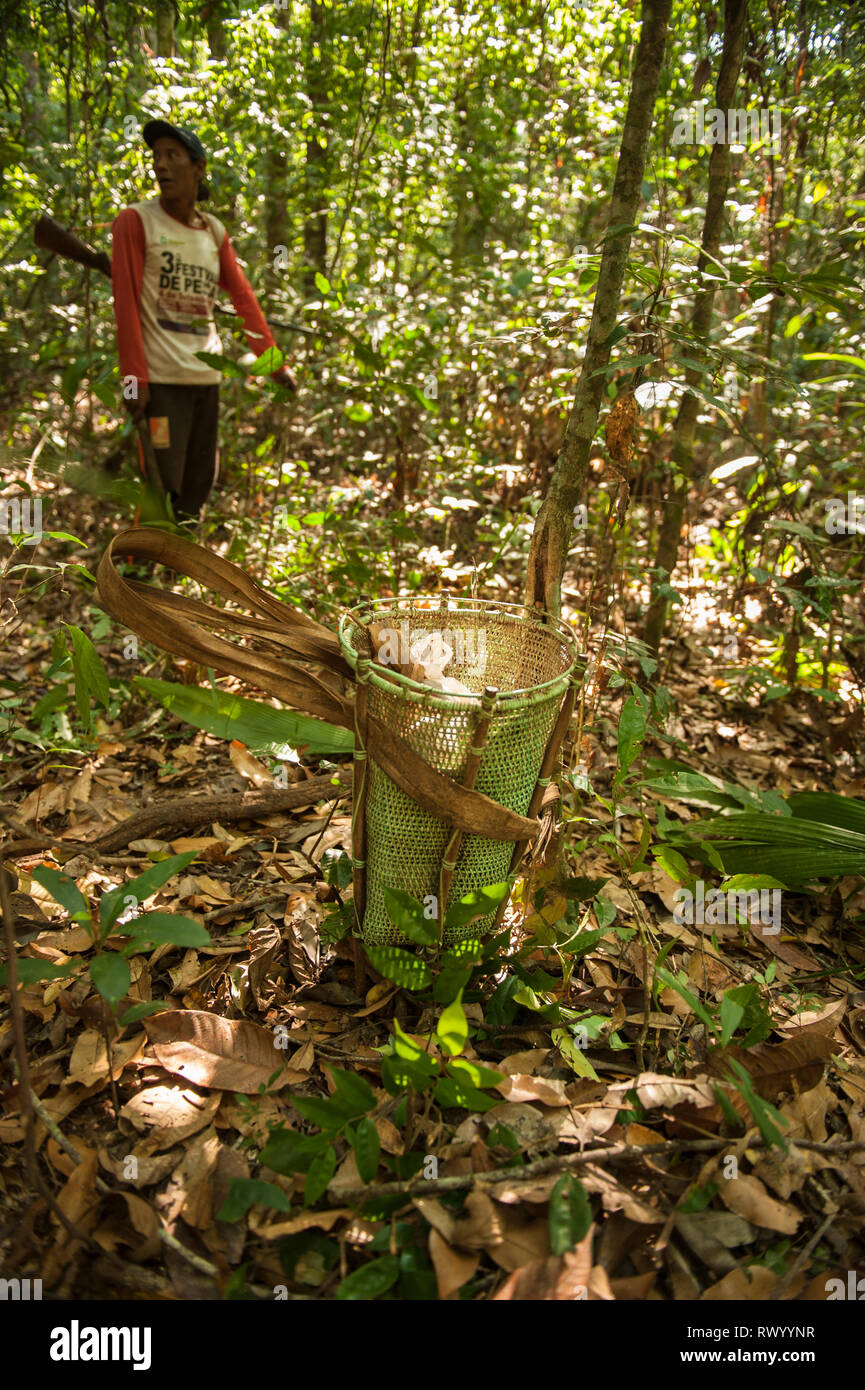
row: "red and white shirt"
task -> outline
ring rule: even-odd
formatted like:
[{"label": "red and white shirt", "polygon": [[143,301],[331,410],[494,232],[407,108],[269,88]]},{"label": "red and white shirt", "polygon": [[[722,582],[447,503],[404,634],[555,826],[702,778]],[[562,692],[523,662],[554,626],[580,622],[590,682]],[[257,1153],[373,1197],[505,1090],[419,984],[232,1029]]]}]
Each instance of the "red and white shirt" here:
[{"label": "red and white shirt", "polygon": [[196,229],[169,215],[156,198],[132,205],[119,214],[112,226],[112,276],[121,376],[137,378],[139,384],[154,383],[205,385],[220,382],[222,373],[195,357],[198,351],[222,354],[222,345],[214,320],[214,304],[218,288],[226,291],[241,318],[249,347],[258,356],[274,343],[252,289],[236,259],[226,229],[216,217],[197,211],[208,226]]}]

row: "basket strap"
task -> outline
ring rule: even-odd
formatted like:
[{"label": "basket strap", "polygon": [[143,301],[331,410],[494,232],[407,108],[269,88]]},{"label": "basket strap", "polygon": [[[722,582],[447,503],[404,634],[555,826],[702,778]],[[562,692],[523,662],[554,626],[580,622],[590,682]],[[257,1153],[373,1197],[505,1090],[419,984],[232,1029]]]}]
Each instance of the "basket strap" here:
[{"label": "basket strap", "polygon": [[[151,527],[123,531],[112,539],[98,566],[97,591],[102,608],[146,640],[173,654],[234,675],[285,704],[336,725],[354,730],[354,700],[343,691],[343,681],[354,681],[354,673],[342,655],[336,635],[301,612],[273,597],[237,566],[193,542]],[[533,840],[539,829],[539,820],[521,815],[435,770],[403,739],[376,718],[368,718],[366,752],[407,795],[449,826],[497,841]],[[162,564],[251,609],[253,617],[227,612],[195,599],[153,586],[127,581],[115,569],[118,554]],[[239,645],[205,631],[203,624],[236,633],[256,643],[255,647]],[[260,647],[275,645],[301,660],[283,660]],[[327,667],[320,675],[306,668],[304,660]]]}]

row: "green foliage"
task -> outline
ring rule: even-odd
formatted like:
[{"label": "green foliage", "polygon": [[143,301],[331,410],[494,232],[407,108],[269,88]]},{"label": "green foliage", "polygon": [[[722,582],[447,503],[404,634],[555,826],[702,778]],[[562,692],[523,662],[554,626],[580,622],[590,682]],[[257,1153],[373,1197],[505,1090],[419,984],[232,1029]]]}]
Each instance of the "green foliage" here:
[{"label": "green foliage", "polygon": [[[188,918],[162,912],[137,913],[143,903],[196,857],[195,851],[169,857],[145,870],[135,878],[103,894],[99,902],[98,919],[71,878],[43,864],[33,871],[33,878],[69,913],[70,919],[87,927],[96,951],[87,966],[92,984],[114,1011],[129,990],[131,981],[127,956],[146,947],[146,943],[165,943],[184,947],[212,945],[210,934],[202,925]],[[77,961],[58,966],[18,957],[17,964],[18,978],[25,984],[44,979],[62,978],[75,972],[81,965]],[[132,1006],[118,1018],[122,1027],[163,1007],[157,1003],[146,1002]],[[102,949],[109,936],[125,938],[127,943],[119,953]],[[0,985],[8,982],[7,966],[0,968]]]}]

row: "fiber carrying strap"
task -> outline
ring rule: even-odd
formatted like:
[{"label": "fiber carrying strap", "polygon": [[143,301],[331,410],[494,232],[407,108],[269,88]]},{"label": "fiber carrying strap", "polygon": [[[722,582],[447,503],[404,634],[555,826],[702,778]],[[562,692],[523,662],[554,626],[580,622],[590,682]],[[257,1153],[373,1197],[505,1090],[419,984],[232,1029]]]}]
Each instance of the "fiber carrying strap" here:
[{"label": "fiber carrying strap", "polygon": [[[98,566],[97,591],[100,603],[109,614],[160,649],[237,677],[288,706],[354,731],[353,673],[340,650],[338,638],[331,630],[274,597],[237,566],[192,541],[152,528],[137,528],[121,532],[112,539]],[[520,815],[476,791],[467,789],[430,766],[411,746],[376,718],[368,718],[366,751],[401,790],[449,826],[492,839],[505,841],[532,840],[539,832],[539,822]],[[162,564],[205,585],[210,590],[248,609],[247,614],[238,614],[156,586],[127,581],[117,573],[114,559],[128,557]],[[239,634],[244,646],[209,633],[208,627]],[[307,662],[325,668],[319,675],[307,667]]]}]

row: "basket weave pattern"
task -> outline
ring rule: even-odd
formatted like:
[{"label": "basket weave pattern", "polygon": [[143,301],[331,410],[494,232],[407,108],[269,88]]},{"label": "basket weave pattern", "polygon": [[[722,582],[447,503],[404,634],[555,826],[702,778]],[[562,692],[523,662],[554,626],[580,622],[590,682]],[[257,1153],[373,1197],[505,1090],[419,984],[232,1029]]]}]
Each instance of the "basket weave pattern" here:
[{"label": "basket weave pattern", "polygon": [[[434,768],[460,783],[474,737],[483,689],[492,685],[499,691],[475,781],[476,790],[524,816],[535,789],[545,751],[570,682],[577,652],[573,634],[561,624],[548,625],[519,605],[450,598],[434,606],[413,598],[384,600],[353,611],[340,623],[340,642],[347,661],[354,667],[358,657],[373,656],[367,624],[371,618],[415,644],[420,634],[445,631],[456,653],[446,672],[468,687],[473,696],[452,695],[424,686],[377,663],[371,667],[368,712],[400,736]],[[440,867],[451,832],[449,827],[403,792],[371,758],[366,806],[366,900],[362,934],[368,945],[406,944],[386,912],[384,888],[399,888],[420,901],[438,892]],[[451,904],[469,892],[507,879],[514,843],[466,833],[460,845],[448,900]],[[445,946],[490,930],[495,913],[457,929],[446,929]]]}]

